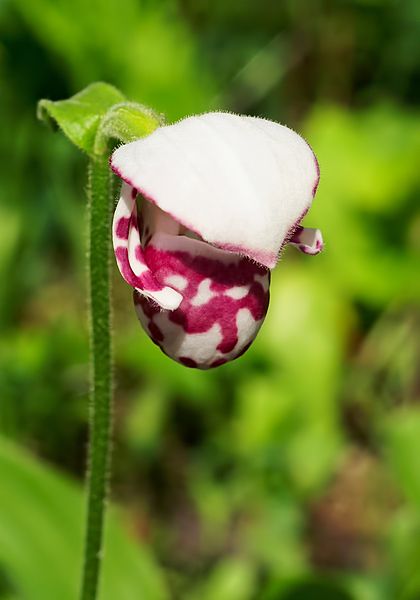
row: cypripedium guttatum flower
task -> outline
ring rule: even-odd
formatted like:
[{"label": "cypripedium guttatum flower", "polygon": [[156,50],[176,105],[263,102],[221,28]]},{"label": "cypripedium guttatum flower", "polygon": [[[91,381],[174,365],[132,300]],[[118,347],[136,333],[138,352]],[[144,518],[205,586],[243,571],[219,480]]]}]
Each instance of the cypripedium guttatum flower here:
[{"label": "cypripedium guttatum flower", "polygon": [[315,155],[305,140],[288,127],[260,118],[216,112],[186,118],[172,125],[161,126],[148,136],[118,147],[111,157],[111,168],[123,181],[113,223],[113,244],[118,267],[123,277],[134,290],[135,310],[145,331],[166,354],[186,366],[204,369],[219,366],[243,354],[251,344],[262,324],[268,308],[270,276],[286,243],[290,243],[306,254],[316,254],[322,250],[323,240],[319,230],[302,227],[300,223],[310,207],[318,185],[319,169]]}]

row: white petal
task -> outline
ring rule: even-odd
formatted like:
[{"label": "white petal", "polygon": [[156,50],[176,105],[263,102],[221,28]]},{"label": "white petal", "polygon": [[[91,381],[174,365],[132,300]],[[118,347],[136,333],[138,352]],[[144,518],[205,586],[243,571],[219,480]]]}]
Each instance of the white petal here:
[{"label": "white petal", "polygon": [[316,159],[308,144],[298,134],[284,126],[263,119],[223,113],[209,113],[187,118],[173,125],[161,127],[149,136],[119,147],[114,153],[111,160],[112,169],[124,180],[184,226],[200,235],[203,239],[218,247],[243,254],[270,268],[275,266],[279,253],[291,229],[295,228],[309,208],[319,179],[319,172]]},{"label": "white petal", "polygon": [[115,211],[113,221],[113,245],[118,267],[124,279],[142,294],[156,302],[162,309],[173,310],[179,306],[182,300],[182,295],[175,290],[158,282],[146,263],[137,226],[137,213],[135,200],[136,194],[129,185],[123,184],[120,198]]}]

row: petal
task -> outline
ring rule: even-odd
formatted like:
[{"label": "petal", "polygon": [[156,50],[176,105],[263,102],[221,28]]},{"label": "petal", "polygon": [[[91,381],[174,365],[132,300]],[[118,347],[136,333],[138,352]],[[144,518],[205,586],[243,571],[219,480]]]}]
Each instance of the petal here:
[{"label": "petal", "polygon": [[201,241],[184,236],[174,236],[163,233],[156,233],[145,250],[146,259],[160,283],[172,286],[182,293],[183,299],[178,309],[171,311],[160,311],[145,298],[135,293],[134,298],[137,315],[144,329],[157,345],[169,356],[187,366],[205,369],[218,366],[238,357],[246,351],[259,331],[268,307],[270,271],[247,258],[215,248]]},{"label": "petal", "polygon": [[159,128],[149,136],[119,147],[112,155],[111,166],[120,177],[184,226],[215,246],[245,255],[270,268],[275,266],[280,251],[287,237],[310,207],[319,179],[318,163],[310,147],[298,134],[284,126],[263,119],[223,113],[208,113],[187,118],[175,124]]},{"label": "petal", "polygon": [[319,253],[323,250],[324,244],[322,234],[319,229],[309,228],[298,226],[292,236],[289,242],[292,245],[297,247],[303,253],[311,255],[315,255]]},{"label": "petal", "polygon": [[116,208],[113,221],[113,245],[118,267],[124,279],[141,294],[151,299],[164,309],[173,310],[177,308],[182,300],[182,295],[170,287],[161,284],[147,265],[141,244],[137,220],[136,196],[138,192],[124,183],[121,190],[121,196]]}]

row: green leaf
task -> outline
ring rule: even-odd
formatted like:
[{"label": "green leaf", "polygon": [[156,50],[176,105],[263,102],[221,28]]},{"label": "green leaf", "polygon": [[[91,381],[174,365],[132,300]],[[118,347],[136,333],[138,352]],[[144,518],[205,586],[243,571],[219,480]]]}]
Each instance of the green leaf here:
[{"label": "green leaf", "polygon": [[125,102],[120,104],[115,105],[109,109],[102,119],[97,134],[94,147],[95,154],[102,154],[107,151],[108,143],[108,139],[115,139],[124,143],[127,143],[139,138],[150,134],[163,123],[163,117],[152,110],[142,105],[132,102]]},{"label": "green leaf", "polygon": [[112,139],[126,143],[152,133],[157,127],[163,123],[163,117],[145,106],[132,102],[127,102],[122,93],[114,87],[105,83],[99,82],[90,85],[79,93],[66,100],[59,101],[41,100],[38,104],[37,114],[39,119],[47,121],[52,127],[60,127],[67,137],[77,146],[91,156],[104,156],[109,150],[109,140]]},{"label": "green leaf", "polygon": [[[0,488],[0,571],[4,572],[18,598],[29,600],[72,600],[77,597],[81,566],[83,517],[85,513],[85,503],[82,490],[75,484],[0,437],[0,470],[3,479]],[[114,509],[108,519],[106,530],[105,550],[100,600],[130,600],[141,597],[145,600],[163,600],[168,597],[159,571],[148,552],[126,534],[119,523]]]},{"label": "green leaf", "polygon": [[122,102],[126,99],[121,92],[111,85],[102,82],[98,82],[90,85],[80,92],[68,99],[59,101],[39,100],[37,111],[38,118],[62,129],[65,135],[78,147],[90,155],[94,153],[95,138],[102,118],[108,110],[116,104]]}]

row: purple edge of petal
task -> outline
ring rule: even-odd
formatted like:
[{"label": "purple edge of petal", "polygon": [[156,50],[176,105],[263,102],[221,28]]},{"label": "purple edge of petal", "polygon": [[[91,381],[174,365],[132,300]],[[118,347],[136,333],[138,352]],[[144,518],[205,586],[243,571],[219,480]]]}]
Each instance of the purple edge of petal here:
[{"label": "purple edge of petal", "polygon": [[317,178],[312,189],[312,197],[314,198],[317,191],[320,179],[320,169],[318,160],[314,152],[312,150],[315,163]]}]

